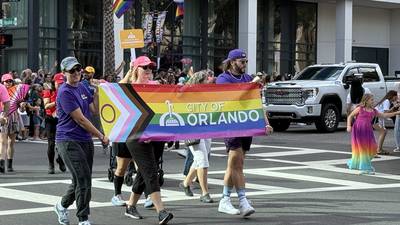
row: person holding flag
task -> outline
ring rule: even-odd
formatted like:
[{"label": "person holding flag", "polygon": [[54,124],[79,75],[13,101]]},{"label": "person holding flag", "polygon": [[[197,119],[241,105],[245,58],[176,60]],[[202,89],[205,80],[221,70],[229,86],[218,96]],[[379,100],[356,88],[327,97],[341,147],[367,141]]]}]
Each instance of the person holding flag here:
[{"label": "person holding flag", "polygon": [[98,138],[103,144],[108,145],[109,141],[108,137],[103,134],[93,126],[89,119],[92,113],[98,113],[95,105],[97,96],[92,96],[86,87],[80,82],[81,78],[81,65],[75,57],[67,57],[62,60],[60,67],[66,77],[66,83],[59,88],[56,101],[56,107],[58,119],[58,123],[56,129],[56,145],[59,153],[72,176],[72,182],[60,202],[56,204],[54,209],[58,217],[58,223],[69,225],[68,208],[75,200],[77,210],[76,215],[79,220],[79,225],[90,225],[88,218],[90,212],[89,203],[91,199],[92,173],[94,146],[92,135]]},{"label": "person holding flag", "polygon": [[[252,137],[235,137],[231,138],[225,138],[224,140],[228,153],[228,159],[227,166],[224,178],[223,196],[219,203],[218,211],[226,214],[237,215],[241,214],[244,217],[250,216],[251,214],[255,213],[255,210],[247,199],[245,192],[245,178],[243,173],[245,153],[249,151],[252,141]],[[253,82],[253,78],[248,74],[246,72],[247,63],[248,61],[246,53],[241,49],[234,49],[229,52],[228,57],[223,63],[223,73],[219,75],[216,81],[217,84],[236,83],[246,83]],[[231,198],[230,198],[233,187],[235,187],[239,200],[239,210],[234,207],[231,202]],[[272,132],[272,127],[268,125],[266,127],[266,133]],[[266,119],[267,124],[269,125],[267,117]]]}]

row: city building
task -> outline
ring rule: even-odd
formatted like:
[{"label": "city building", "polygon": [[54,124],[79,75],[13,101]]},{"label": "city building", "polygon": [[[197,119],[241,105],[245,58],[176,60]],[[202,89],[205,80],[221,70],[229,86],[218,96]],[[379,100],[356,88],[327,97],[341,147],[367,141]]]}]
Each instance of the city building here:
[{"label": "city building", "polygon": [[[120,49],[119,34],[120,29],[142,28],[144,17],[149,14],[153,16],[153,35],[157,24],[157,18],[160,12],[166,11],[163,40],[158,44],[153,36],[153,41],[144,48],[135,50],[136,55],[147,54],[155,60],[159,60],[160,68],[179,67],[181,58],[191,58],[195,69],[210,68],[220,73],[220,64],[230,49],[238,47],[247,50],[249,59],[248,72],[262,71],[278,74],[293,74],[308,65],[318,63],[336,63],[354,60],[362,62],[374,62],[379,63],[384,74],[391,76],[400,69],[400,2],[396,0],[306,0],[302,1],[286,0],[186,0],[184,18],[176,16],[176,3],[172,0],[162,0],[158,1],[144,0],[134,2],[134,6],[119,19],[114,17],[115,51],[116,67],[122,60],[129,61],[132,51]],[[39,0],[33,1],[21,0],[17,2],[3,3],[4,21],[10,24],[5,27],[6,32],[14,35],[14,47],[5,49],[0,60],[2,71],[13,70],[20,71],[24,68],[50,68],[58,60],[64,56],[74,54],[83,64],[90,64],[101,71],[103,60],[103,1],[89,0]],[[10,22],[16,18],[15,25]]]},{"label": "city building", "polygon": [[29,67],[35,70],[42,68],[50,71],[55,63],[59,63],[63,58],[70,55],[75,55],[85,65],[91,65],[97,68],[102,68],[103,61],[102,38],[103,31],[102,6],[101,1],[95,0],[21,0],[9,2],[5,0],[2,5],[3,11],[3,18],[0,24],[5,32],[13,35],[13,46],[3,50],[0,59],[1,73],[13,70],[20,72],[24,69]]}]

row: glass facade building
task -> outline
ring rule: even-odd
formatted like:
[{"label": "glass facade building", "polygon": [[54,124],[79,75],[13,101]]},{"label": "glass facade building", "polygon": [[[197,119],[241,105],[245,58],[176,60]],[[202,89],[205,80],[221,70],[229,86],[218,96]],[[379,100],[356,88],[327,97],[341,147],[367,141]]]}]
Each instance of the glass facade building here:
[{"label": "glass facade building", "polygon": [[26,68],[30,68],[34,70],[43,69],[50,70],[57,61],[67,56],[76,56],[83,65],[93,65],[101,74],[103,54],[102,37],[103,28],[102,21],[102,1],[92,0],[81,1],[77,0],[21,0],[18,2],[13,2],[3,3],[4,19],[11,19],[16,18],[16,24],[6,26],[2,25],[5,32],[13,35],[13,46],[3,50],[0,60],[0,64],[3,72],[14,70],[20,72]]},{"label": "glass facade building", "polygon": [[[319,1],[273,0],[185,0],[185,13],[183,18],[176,18],[177,5],[171,0],[143,0],[134,2],[134,7],[124,14],[123,29],[142,28],[145,15],[154,12],[153,33],[156,26],[156,18],[161,12],[166,11],[163,40],[157,44],[155,35],[152,42],[142,49],[136,49],[136,55],[146,54],[156,61],[159,59],[161,68],[180,67],[181,58],[191,58],[195,70],[210,68],[217,73],[221,72],[220,64],[225,58],[230,49],[241,47],[247,50],[251,48],[248,68],[251,72],[264,71],[270,74],[293,74],[312,64],[341,62],[353,60],[379,63],[386,74],[391,74],[395,71],[399,71],[400,45],[397,40],[400,24],[398,4],[390,3],[382,3],[382,8],[376,8],[368,2],[360,0],[348,1],[340,0],[335,2]],[[55,61],[74,54],[84,65],[93,65],[100,74],[103,63],[103,1],[95,0],[19,0],[21,1],[3,3],[4,16],[2,25],[6,33],[13,34],[13,46],[1,51],[0,60],[1,72],[13,70],[20,71],[28,67],[36,70],[40,68],[49,69],[53,67]],[[125,62],[130,62],[130,50],[119,50],[118,36],[115,36],[115,47],[119,62],[123,58]],[[352,12],[355,16],[335,17],[341,11]],[[377,18],[375,23],[369,23],[366,19],[370,14]],[[368,35],[372,29],[381,35],[374,36]],[[352,2],[345,7],[341,7],[342,2]]]},{"label": "glass facade building", "polygon": [[288,73],[293,74],[297,71],[304,69],[307,66],[316,63],[316,48],[317,26],[317,4],[285,0],[270,0],[268,1],[258,1],[258,14],[257,59],[257,70],[272,73],[283,74]]},{"label": "glass facade building", "polygon": [[[150,12],[156,12],[155,17],[157,17],[157,13],[166,10],[167,14],[165,25],[164,37],[158,49],[156,44],[146,46],[139,54],[144,53],[156,60],[158,53],[161,60],[161,68],[173,67],[179,64],[179,60],[187,57],[191,58],[195,69],[210,68],[217,73],[221,72],[220,64],[226,57],[229,50],[238,47],[239,5],[238,0],[229,0],[185,1],[185,12],[183,20],[176,20],[175,15],[176,6],[167,0],[158,2],[146,0],[135,3],[135,9],[125,14],[125,29],[142,27],[142,17],[136,13],[141,12],[143,16]],[[270,73],[292,73],[316,62],[317,9],[317,4],[285,0],[266,0],[257,2],[257,31],[257,71],[264,71]],[[125,61],[129,59],[130,52],[126,50],[124,56]]]}]

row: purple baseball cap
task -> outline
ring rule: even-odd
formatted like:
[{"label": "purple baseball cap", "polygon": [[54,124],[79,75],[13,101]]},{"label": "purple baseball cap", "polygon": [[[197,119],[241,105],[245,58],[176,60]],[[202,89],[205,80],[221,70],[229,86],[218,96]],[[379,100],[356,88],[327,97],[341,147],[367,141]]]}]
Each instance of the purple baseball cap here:
[{"label": "purple baseball cap", "polygon": [[244,50],[240,49],[234,49],[230,51],[228,55],[228,58],[223,61],[225,62],[229,60],[233,60],[238,59],[247,58],[247,55]]}]

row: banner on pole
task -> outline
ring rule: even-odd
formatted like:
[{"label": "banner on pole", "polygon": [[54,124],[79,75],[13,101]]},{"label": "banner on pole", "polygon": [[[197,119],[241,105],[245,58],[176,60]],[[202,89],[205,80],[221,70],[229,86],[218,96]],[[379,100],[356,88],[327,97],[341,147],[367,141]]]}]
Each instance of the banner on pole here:
[{"label": "banner on pole", "polygon": [[129,139],[134,139],[158,141],[168,141],[201,138],[215,138],[265,135],[265,119],[258,84],[251,83],[247,84],[205,84],[180,86],[176,85],[155,85],[106,83],[99,86],[99,109],[101,120],[105,134],[114,142],[125,142]]},{"label": "banner on pole", "polygon": [[153,40],[153,35],[152,31],[153,23],[153,13],[146,13],[146,14],[143,21],[142,27],[144,30],[144,44],[146,45],[150,44]]},{"label": "banner on pole", "polygon": [[160,12],[158,15],[156,23],[156,27],[155,31],[156,41],[157,43],[161,43],[162,41],[164,29],[163,28],[166,16],[167,11],[162,11],[164,12]]}]

